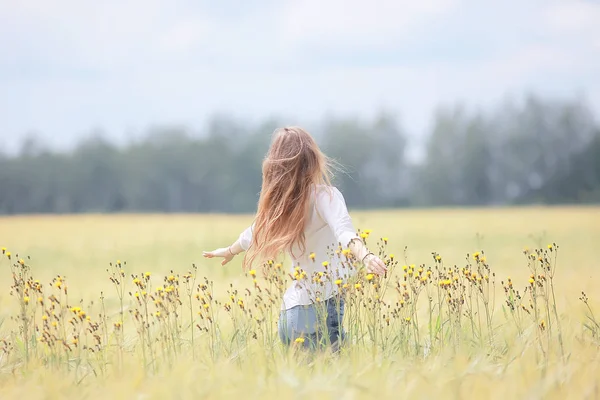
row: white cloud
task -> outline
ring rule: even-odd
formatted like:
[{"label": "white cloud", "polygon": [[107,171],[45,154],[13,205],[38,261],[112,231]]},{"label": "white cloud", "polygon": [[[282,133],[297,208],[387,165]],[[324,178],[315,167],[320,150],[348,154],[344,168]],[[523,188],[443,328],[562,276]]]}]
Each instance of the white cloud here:
[{"label": "white cloud", "polygon": [[457,2],[450,0],[424,0],[420,1],[400,0],[378,0],[374,1],[348,0],[332,0],[326,1],[309,0],[283,2],[278,28],[284,41],[293,46],[314,46],[330,48],[384,48],[410,38],[411,30],[441,15]]},{"label": "white cloud", "polygon": [[156,123],[184,123],[199,127],[212,112],[226,110],[254,120],[276,114],[298,117],[298,122],[314,120],[329,112],[369,116],[381,107],[400,112],[410,133],[422,132],[435,105],[460,99],[474,105],[487,105],[507,95],[533,90],[554,95],[572,95],[583,89],[600,112],[600,87],[596,71],[600,70],[600,4],[587,2],[511,1],[495,5],[455,0],[394,1],[308,0],[261,2],[260,7],[240,9],[236,3],[220,2],[217,11],[196,3],[168,2],[164,0],[84,2],[69,0],[22,0],[18,2],[0,2],[0,109],[4,110],[0,126],[0,138],[15,142],[15,136],[33,128],[58,136],[66,143],[94,126],[103,126],[116,136],[129,129],[139,130]]}]

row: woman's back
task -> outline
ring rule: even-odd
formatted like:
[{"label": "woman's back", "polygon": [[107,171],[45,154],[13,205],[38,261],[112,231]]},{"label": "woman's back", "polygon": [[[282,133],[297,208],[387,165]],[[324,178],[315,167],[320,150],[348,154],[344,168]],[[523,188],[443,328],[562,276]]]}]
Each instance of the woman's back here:
[{"label": "woman's back", "polygon": [[[324,299],[331,297],[336,292],[337,286],[334,282],[339,279],[346,280],[351,271],[346,268],[343,262],[346,256],[336,253],[340,246],[345,250],[353,239],[360,239],[357,235],[348,212],[343,195],[337,188],[325,185],[318,185],[311,191],[308,209],[304,225],[305,243],[305,251],[302,250],[299,244],[294,244],[292,251],[287,253],[291,259],[289,267],[291,274],[297,278],[295,283],[290,286],[284,297],[284,308],[290,308],[297,305],[307,305],[313,303],[317,298]],[[242,248],[246,250],[252,242],[252,226],[243,231],[239,238]],[[319,282],[314,280],[319,271],[322,275]]]}]

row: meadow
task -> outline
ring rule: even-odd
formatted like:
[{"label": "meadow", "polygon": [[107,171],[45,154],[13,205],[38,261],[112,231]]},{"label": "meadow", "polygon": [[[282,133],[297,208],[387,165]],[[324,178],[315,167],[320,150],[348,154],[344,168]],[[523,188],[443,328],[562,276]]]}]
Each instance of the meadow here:
[{"label": "meadow", "polygon": [[223,268],[218,261],[202,259],[202,251],[230,244],[251,221],[251,215],[105,215],[0,217],[0,398],[59,399],[306,398],[358,399],[363,398],[600,398],[600,248],[600,208],[588,207],[525,208],[409,210],[350,213],[368,245],[387,262],[391,272],[385,279],[367,274],[342,248],[332,248],[332,257],[339,257],[360,270],[354,279],[335,281],[346,300],[345,326],[349,339],[337,354],[327,348],[313,352],[304,350],[300,341],[285,349],[276,335],[280,290],[288,279],[328,279],[324,277],[305,277],[280,259],[248,273],[241,270],[240,256]]}]

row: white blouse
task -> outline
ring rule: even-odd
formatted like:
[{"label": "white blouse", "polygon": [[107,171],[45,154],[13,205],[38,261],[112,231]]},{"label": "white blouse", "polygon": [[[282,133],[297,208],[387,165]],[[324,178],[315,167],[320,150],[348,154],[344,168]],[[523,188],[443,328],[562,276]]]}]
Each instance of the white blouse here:
[{"label": "white blouse", "polygon": [[[335,295],[339,286],[336,280],[341,279],[345,282],[351,271],[340,262],[346,257],[334,254],[340,244],[345,250],[353,239],[359,239],[348,212],[344,197],[337,188],[321,185],[311,194],[311,212],[305,227],[306,253],[302,254],[300,249],[296,244],[293,249],[294,257],[289,253],[292,263],[290,269],[292,276],[296,271],[296,266],[306,273],[305,277],[292,281],[285,293],[283,299],[282,309],[286,310],[299,305],[308,305],[314,303],[315,299],[325,300]],[[239,237],[239,242],[244,251],[249,248],[252,238],[252,225],[242,232]],[[314,282],[314,273],[329,272],[321,278],[322,283]],[[314,261],[310,256],[314,252]],[[322,263],[327,262],[327,269]]]}]

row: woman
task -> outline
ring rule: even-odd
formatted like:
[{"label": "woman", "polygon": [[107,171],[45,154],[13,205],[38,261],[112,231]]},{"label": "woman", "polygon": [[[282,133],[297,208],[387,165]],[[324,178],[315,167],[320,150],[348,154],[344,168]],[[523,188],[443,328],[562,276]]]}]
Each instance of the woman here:
[{"label": "woman", "polygon": [[[263,182],[254,223],[240,234],[239,238],[230,246],[203,253],[206,258],[221,257],[223,266],[240,253],[246,251],[242,264],[247,271],[258,261],[274,260],[284,252],[291,257],[295,273],[301,270],[308,279],[295,279],[284,293],[279,322],[279,336],[286,345],[297,340],[308,346],[315,343],[316,337],[323,333],[332,345],[338,346],[343,336],[341,325],[343,314],[343,301],[335,301],[340,279],[346,279],[351,273],[339,259],[329,259],[328,250],[340,246],[351,251],[357,260],[361,261],[371,273],[384,274],[387,270],[383,261],[367,249],[353,227],[343,196],[337,188],[331,186],[329,162],[309,133],[298,127],[289,127],[275,130],[269,152],[263,162]],[[309,277],[322,272],[330,278],[319,284]],[[319,310],[325,309],[324,320]],[[318,309],[315,303],[326,305]],[[326,321],[325,324],[317,324],[317,320]]]}]

